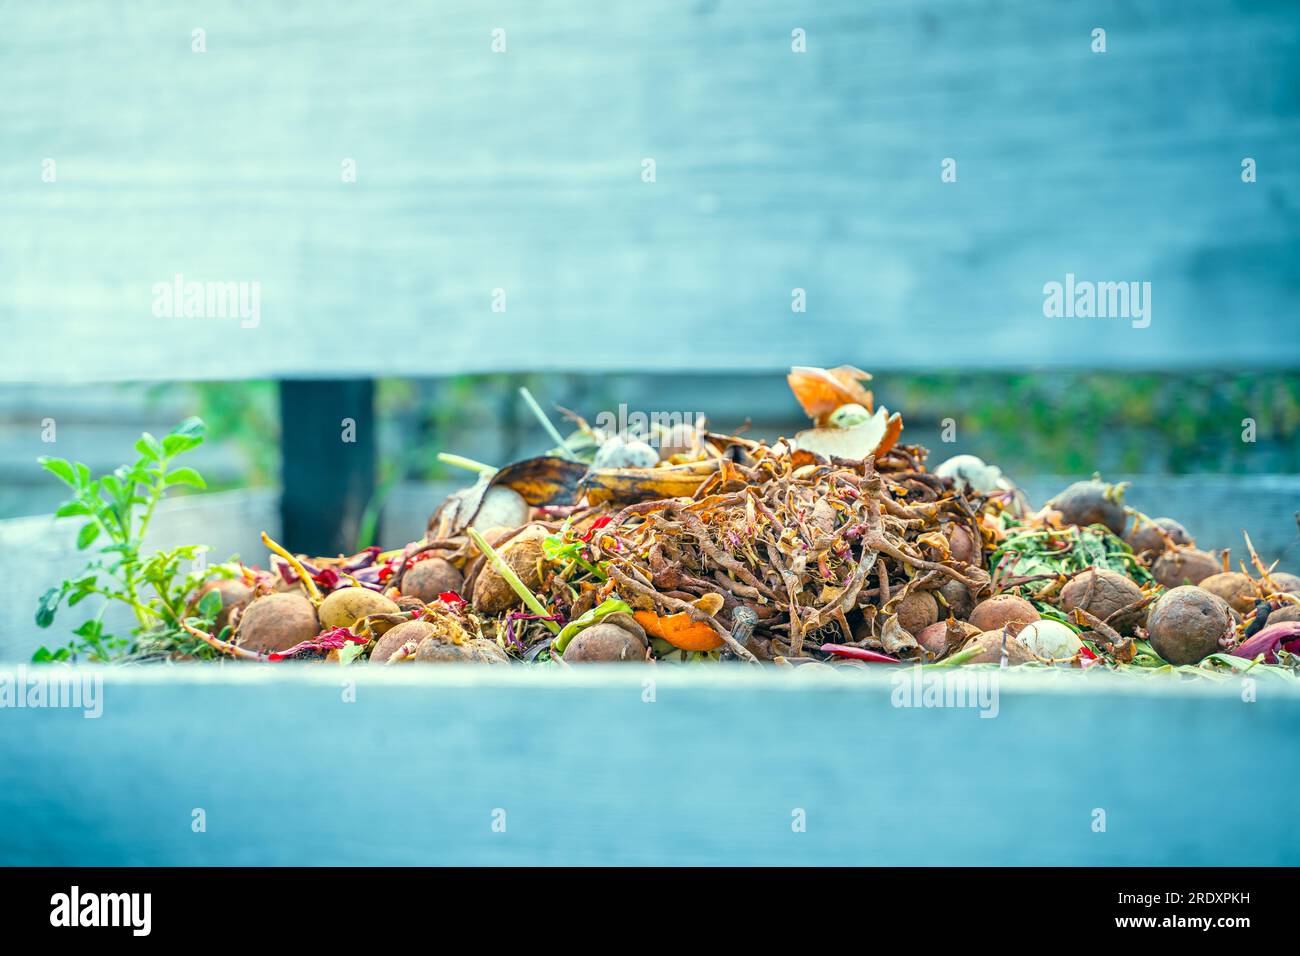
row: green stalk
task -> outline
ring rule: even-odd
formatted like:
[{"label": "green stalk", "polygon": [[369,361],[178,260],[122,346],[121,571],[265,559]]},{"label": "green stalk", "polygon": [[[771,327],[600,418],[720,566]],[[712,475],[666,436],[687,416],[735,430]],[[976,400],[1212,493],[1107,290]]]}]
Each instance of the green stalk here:
[{"label": "green stalk", "polygon": [[462,456],[444,452],[439,452],[436,457],[438,461],[456,467],[477,472],[485,476],[490,477],[498,471],[496,467]]},{"label": "green stalk", "polygon": [[950,657],[938,662],[923,666],[942,668],[942,667],[959,666],[966,663],[983,652],[983,648],[972,648],[955,654]]},{"label": "green stalk", "polygon": [[518,391],[558,447],[562,456],[571,461],[578,461],[578,456],[570,450],[565,439],[559,433],[543,410],[526,387],[521,386]]},{"label": "green stalk", "polygon": [[[528,608],[541,617],[551,617],[550,613],[494,548],[488,543],[476,529],[469,527],[466,531],[480,551],[487,556],[494,568],[510,586]],[[555,621],[545,620],[543,622],[552,633],[558,635],[562,629]]]}]

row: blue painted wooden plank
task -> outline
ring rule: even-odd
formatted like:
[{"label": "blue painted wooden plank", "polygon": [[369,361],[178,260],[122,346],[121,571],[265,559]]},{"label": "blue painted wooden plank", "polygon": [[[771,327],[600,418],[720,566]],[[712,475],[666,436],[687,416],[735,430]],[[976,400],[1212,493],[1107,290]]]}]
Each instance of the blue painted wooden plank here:
[{"label": "blue painted wooden plank", "polygon": [[[1065,4],[907,0],[619,5],[457,2],[377,11],[332,0],[298,5],[215,2],[193,11],[156,1],[108,18],[93,2],[5,7],[0,35],[0,316],[11,357],[0,366],[2,380],[370,375],[513,369],[762,368],[854,361],[863,366],[1297,366],[1300,349],[1294,326],[1300,192],[1300,107],[1290,92],[1300,43],[1300,13],[1288,0]],[[1043,286],[1070,274],[1087,281],[1151,282],[1151,323],[1043,317]],[[258,320],[155,317],[155,283],[186,281],[258,283]],[[1243,156],[1258,161],[1258,183],[1240,181]],[[1095,26],[1107,29],[1107,53],[1090,51]],[[940,182],[941,161],[957,160],[957,182]],[[807,313],[790,311],[794,288],[807,290]],[[806,30],[807,53],[791,51],[793,29]],[[193,29],[205,29],[206,53],[191,52]],[[506,52],[492,52],[495,28],[505,29]],[[641,180],[646,158],[656,160],[656,182]],[[506,312],[492,311],[495,289],[505,290]]]},{"label": "blue painted wooden plank", "polygon": [[[997,717],[985,719],[974,709],[896,708],[888,675],[834,676],[823,682],[772,672],[631,667],[560,674],[413,666],[399,670],[300,668],[134,668],[105,673],[102,717],[90,721],[74,711],[0,709],[0,863],[41,864],[1281,864],[1300,864],[1300,846],[1265,808],[1285,807],[1300,783],[1300,757],[1292,743],[1300,695],[1282,684],[1260,682],[1255,703],[1243,703],[1240,683],[1184,685],[1073,675],[1009,675],[1000,682]],[[354,702],[345,702],[344,677],[356,679]],[[655,675],[653,702],[646,702],[645,676]],[[206,832],[193,830],[196,809],[204,812]]]}]

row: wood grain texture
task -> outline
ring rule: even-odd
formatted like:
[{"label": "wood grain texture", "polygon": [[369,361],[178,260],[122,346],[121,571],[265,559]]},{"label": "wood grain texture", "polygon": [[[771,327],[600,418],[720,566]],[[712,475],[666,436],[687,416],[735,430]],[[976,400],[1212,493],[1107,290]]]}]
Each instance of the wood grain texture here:
[{"label": "wood grain texture", "polygon": [[[796,363],[886,366],[1296,367],[1300,188],[1300,101],[1294,95],[1300,14],[1290,0],[1067,3],[911,0],[606,5],[456,2],[377,9],[333,1],[274,5],[139,3],[119,17],[89,2],[4,6],[0,27],[0,316],[7,352],[0,381],[412,375],[503,369],[777,368]],[[1152,326],[1137,330],[1121,319],[1044,319],[1042,286],[1070,272],[1085,280],[1152,282]],[[191,280],[260,282],[261,324],[245,330],[234,319],[154,318],[152,286],[179,273]],[[1093,27],[1108,29],[1108,53],[1089,51]],[[1258,160],[1259,182],[1240,182],[1242,157]],[[958,182],[939,182],[944,157],[958,160]],[[808,53],[791,53],[792,28],[807,30]],[[794,287],[807,289],[808,313],[790,312]],[[192,28],[206,29],[207,53],[191,53]],[[507,53],[491,52],[491,29],[506,29]],[[641,182],[641,161],[656,160],[657,182]],[[343,159],[356,160],[357,182],[341,182]],[[495,288],[506,289],[507,312],[490,311]],[[45,158],[57,161],[57,182],[41,182]]]},{"label": "wood grain texture", "polygon": [[[420,666],[348,670],[285,668],[127,668],[106,673],[99,719],[64,710],[0,710],[0,865],[391,864],[1296,865],[1298,844],[1255,813],[1230,811],[1245,791],[1252,807],[1285,807],[1300,783],[1300,752],[1292,745],[1300,695],[1279,683],[1260,682],[1255,703],[1242,703],[1239,681],[1213,687],[1091,677],[1010,675],[1001,680],[995,719],[968,709],[909,709],[892,706],[887,675],[831,676],[824,682],[772,672],[655,668],[654,702],[644,702],[643,669],[629,667],[562,674]],[[354,703],[343,703],[343,677],[356,679]],[[206,813],[206,833],[190,828],[196,807]],[[796,809],[806,813],[806,833],[791,829]],[[496,810],[505,810],[505,833],[491,829]],[[1105,833],[1092,829],[1095,810],[1105,810]]]}]

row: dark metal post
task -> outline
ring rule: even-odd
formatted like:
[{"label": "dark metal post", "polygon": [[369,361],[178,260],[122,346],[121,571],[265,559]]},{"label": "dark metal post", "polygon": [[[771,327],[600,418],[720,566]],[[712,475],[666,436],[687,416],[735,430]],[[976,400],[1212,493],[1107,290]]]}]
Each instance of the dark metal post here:
[{"label": "dark metal post", "polygon": [[281,504],[283,544],[292,551],[322,556],[353,552],[362,515],[375,490],[376,438],[372,379],[335,381],[291,380],[280,381],[280,406],[283,490]]}]

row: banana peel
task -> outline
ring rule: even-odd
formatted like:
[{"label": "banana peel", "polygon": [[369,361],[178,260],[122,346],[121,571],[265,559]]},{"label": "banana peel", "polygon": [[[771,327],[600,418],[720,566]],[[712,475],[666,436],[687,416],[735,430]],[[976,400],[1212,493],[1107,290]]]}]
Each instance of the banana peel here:
[{"label": "banana peel", "polygon": [[591,469],[581,484],[581,489],[586,495],[588,503],[595,505],[607,502],[617,505],[626,505],[643,501],[692,496],[718,470],[718,461],[710,460],[677,465],[647,468]]}]

